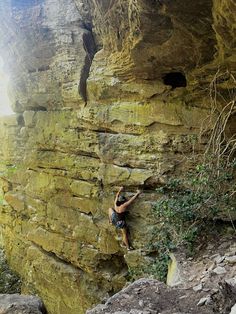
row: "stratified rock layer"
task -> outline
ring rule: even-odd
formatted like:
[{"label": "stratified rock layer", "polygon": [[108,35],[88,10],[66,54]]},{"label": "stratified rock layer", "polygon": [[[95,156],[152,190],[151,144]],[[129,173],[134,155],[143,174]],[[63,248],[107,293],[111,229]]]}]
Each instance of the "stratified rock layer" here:
[{"label": "stratified rock layer", "polygon": [[[212,127],[207,117],[211,109],[207,90],[220,64],[224,75],[217,86],[223,91],[233,89],[234,83],[232,75],[235,64],[234,45],[230,39],[234,33],[234,2],[229,0],[221,2],[201,1],[186,4],[185,0],[171,1],[143,1],[53,0],[15,1],[0,3],[0,52],[10,77],[10,94],[16,115],[1,119],[0,130],[2,170],[3,203],[0,218],[3,241],[10,265],[22,276],[24,293],[39,293],[51,314],[73,314],[84,313],[86,309],[124,286],[128,268],[144,264],[151,259],[146,248],[153,235],[152,230],[156,222],[152,215],[152,207],[158,197],[155,189],[171,175],[176,175],[187,170],[185,159],[193,150],[197,153],[203,150],[206,144],[205,140],[196,145],[196,137],[204,121],[206,131]],[[142,188],[144,192],[130,209],[128,219],[134,251],[128,254],[121,246],[115,230],[108,224],[107,209],[113,204],[114,194],[120,185],[124,185],[127,196],[132,195],[137,188]],[[235,132],[233,120],[229,131]]]}]

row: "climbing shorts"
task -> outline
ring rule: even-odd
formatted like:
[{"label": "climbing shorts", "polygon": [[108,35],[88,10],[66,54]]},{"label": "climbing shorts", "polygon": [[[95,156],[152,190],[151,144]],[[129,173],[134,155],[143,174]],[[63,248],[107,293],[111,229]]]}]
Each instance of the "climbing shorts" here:
[{"label": "climbing shorts", "polygon": [[118,229],[122,229],[126,227],[125,219],[124,221],[123,219],[121,220],[118,213],[113,210],[111,217],[111,221],[114,226]]}]

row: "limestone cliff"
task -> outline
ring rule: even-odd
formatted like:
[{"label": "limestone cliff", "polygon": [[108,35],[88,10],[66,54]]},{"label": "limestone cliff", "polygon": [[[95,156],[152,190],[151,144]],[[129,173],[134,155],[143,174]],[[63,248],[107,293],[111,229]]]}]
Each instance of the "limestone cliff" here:
[{"label": "limestone cliff", "polygon": [[[224,74],[217,87],[223,91],[233,90],[235,83],[230,75],[235,69],[235,4],[233,0],[193,1],[187,4],[184,0],[168,1],[135,0],[84,0],[7,0],[0,3],[0,53],[5,63],[5,69],[10,75],[9,91],[16,116],[1,119],[0,134],[1,143],[0,156],[3,163],[2,187],[5,201],[2,206],[0,215],[2,240],[11,267],[21,275],[24,284],[23,292],[40,294],[50,314],[84,313],[86,309],[124,286],[128,267],[146,262],[150,257],[145,249],[155,223],[152,214],[152,207],[158,197],[154,189],[170,175],[181,173],[185,168],[184,157],[192,151],[191,138],[198,134],[203,118],[207,117],[210,111],[208,87],[219,67]],[[131,195],[138,187],[145,191],[130,210],[129,223],[134,251],[128,254],[120,245],[115,230],[108,224],[107,210],[112,204],[115,192],[120,185],[124,185],[127,195]],[[202,151],[206,143],[202,141],[194,150]],[[236,131],[233,120],[229,128],[231,133]]]}]

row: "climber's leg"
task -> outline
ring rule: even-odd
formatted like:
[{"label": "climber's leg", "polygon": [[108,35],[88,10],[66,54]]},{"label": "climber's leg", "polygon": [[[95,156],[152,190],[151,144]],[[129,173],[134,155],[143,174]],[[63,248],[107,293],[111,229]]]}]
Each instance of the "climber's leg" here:
[{"label": "climber's leg", "polygon": [[122,236],[123,242],[126,246],[128,250],[132,250],[131,249],[128,238],[128,232],[127,228],[123,228],[121,230],[122,232]]},{"label": "climber's leg", "polygon": [[112,224],[112,219],[111,218],[113,213],[113,209],[111,208],[109,208],[108,211],[109,223]]}]

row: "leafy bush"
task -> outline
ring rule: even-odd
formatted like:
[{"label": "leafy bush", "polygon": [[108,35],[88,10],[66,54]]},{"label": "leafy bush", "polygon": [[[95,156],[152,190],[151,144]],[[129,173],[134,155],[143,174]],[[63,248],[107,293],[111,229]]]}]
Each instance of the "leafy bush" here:
[{"label": "leafy bush", "polygon": [[164,279],[167,273],[168,255],[173,249],[180,245],[184,245],[187,247],[189,254],[193,254],[194,243],[203,230],[206,230],[209,223],[220,218],[225,212],[225,216],[236,211],[236,203],[234,195],[235,191],[235,179],[236,159],[231,162],[216,169],[212,169],[210,163],[197,165],[194,170],[188,173],[182,179],[178,178],[170,179],[167,184],[156,190],[162,195],[153,210],[159,222],[158,226],[156,226],[150,246],[153,251],[155,250],[159,253],[155,263],[155,273],[159,279]]},{"label": "leafy bush", "polygon": [[206,163],[200,164],[180,178],[172,178],[164,185],[157,189],[160,196],[153,209],[154,215],[158,223],[153,229],[152,238],[146,249],[150,252],[155,252],[156,256],[150,264],[134,270],[130,270],[130,279],[136,279],[142,276],[151,276],[160,280],[165,281],[167,275],[170,252],[180,245],[186,247],[188,254],[192,255],[194,252],[194,246],[199,236],[207,232],[207,229],[211,227],[213,222],[231,213],[236,213],[235,195],[235,180],[236,160],[223,164],[218,168],[212,167],[211,159]]}]

